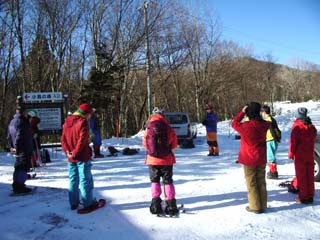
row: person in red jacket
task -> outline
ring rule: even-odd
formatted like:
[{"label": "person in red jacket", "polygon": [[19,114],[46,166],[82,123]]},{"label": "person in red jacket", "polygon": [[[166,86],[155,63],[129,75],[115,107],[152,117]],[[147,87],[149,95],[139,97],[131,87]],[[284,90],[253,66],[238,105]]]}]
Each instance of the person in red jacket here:
[{"label": "person in red jacket", "polygon": [[172,177],[173,175],[173,165],[176,161],[173,151],[178,145],[177,137],[172,127],[168,123],[167,119],[162,115],[164,111],[157,108],[155,108],[152,115],[147,123],[147,125],[142,142],[147,151],[145,164],[149,166],[149,175],[151,182],[151,186],[152,200],[150,208],[150,212],[153,214],[162,214],[161,200],[160,196],[162,192],[160,182],[161,177],[164,185],[164,192],[166,199],[166,205],[165,212],[170,215],[174,215],[178,214],[175,196],[175,190]]},{"label": "person in red jacket", "polygon": [[[232,127],[241,135],[238,163],[243,164],[248,194],[248,200],[249,206],[245,207],[247,211],[255,213],[263,213],[267,205],[266,174],[266,165],[267,161],[266,152],[266,133],[270,127],[270,123],[263,120],[260,114],[261,107],[260,103],[253,102],[243,107],[242,111],[236,115],[232,122]],[[241,122],[246,114],[250,120],[248,121]]]},{"label": "person in red jacket", "polygon": [[30,130],[32,137],[33,146],[32,163],[32,168],[40,166],[40,146],[41,146],[40,142],[39,129],[38,125],[39,125],[41,121],[39,117],[35,116],[31,116],[29,122],[30,120]]},{"label": "person in red jacket", "polygon": [[61,140],[62,148],[68,159],[69,181],[69,202],[72,210],[77,209],[80,202],[79,197],[79,182],[80,184],[80,189],[81,201],[83,204],[85,209],[95,208],[98,203],[93,197],[93,179],[91,169],[92,164],[91,161],[92,151],[89,145],[89,120],[92,113],[92,108],[89,104],[85,103],[80,105],[76,111],[65,119]]},{"label": "person in red jacket", "polygon": [[300,195],[294,200],[299,203],[308,204],[313,203],[313,199],[315,191],[314,180],[314,148],[316,140],[317,131],[313,124],[311,120],[307,115],[307,109],[303,107],[298,108],[295,114],[296,119],[293,124],[290,138],[290,142],[288,156],[289,158],[294,160],[295,170],[298,184],[299,194]]}]

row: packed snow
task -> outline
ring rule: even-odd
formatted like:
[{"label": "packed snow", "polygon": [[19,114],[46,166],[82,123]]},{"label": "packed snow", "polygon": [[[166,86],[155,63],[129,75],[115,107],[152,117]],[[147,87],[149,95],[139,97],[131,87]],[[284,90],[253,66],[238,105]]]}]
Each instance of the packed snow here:
[{"label": "packed snow", "polygon": [[148,168],[144,164],[145,150],[141,144],[142,131],[130,138],[112,138],[103,140],[102,153],[108,155],[107,146],[113,146],[120,150],[126,147],[141,149],[137,155],[125,156],[121,152],[116,156],[94,159],[92,169],[95,185],[94,194],[97,199],[104,198],[108,201],[106,207],[89,214],[80,215],[70,209],[68,202],[68,175],[66,159],[60,149],[49,149],[52,162],[43,167],[37,169],[37,178],[26,182],[27,186],[37,186],[37,192],[32,195],[14,197],[10,196],[14,157],[4,152],[0,153],[0,212],[1,216],[0,233],[0,240],[12,240],[21,239],[36,240],[113,239],[130,239],[134,240],[159,239],[268,239],[320,239],[320,183],[315,183],[316,187],[315,202],[310,205],[299,204],[294,202],[295,195],[278,186],[280,182],[292,179],[295,173],[293,163],[287,156],[291,128],[294,110],[301,106],[307,107],[316,125],[320,115],[320,102],[309,102],[291,104],[287,102],[275,104],[276,118],[282,133],[282,141],[277,152],[279,180],[267,180],[268,200],[268,208],[264,214],[256,214],[248,212],[244,209],[248,205],[246,186],[242,166],[236,163],[240,140],[235,139],[235,133],[230,126],[230,119],[218,123],[218,141],[220,149],[220,157],[208,157],[204,126],[198,124],[198,135],[195,141],[196,147],[192,149],[183,149],[179,148],[174,151],[178,162],[174,167],[174,181],[178,205],[184,204],[186,211],[176,218],[160,217],[150,214],[149,207],[151,198]]}]

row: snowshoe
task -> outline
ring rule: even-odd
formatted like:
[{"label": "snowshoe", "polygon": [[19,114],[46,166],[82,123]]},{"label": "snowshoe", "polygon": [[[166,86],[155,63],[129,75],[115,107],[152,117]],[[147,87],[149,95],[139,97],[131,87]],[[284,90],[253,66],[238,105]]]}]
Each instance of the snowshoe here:
[{"label": "snowshoe", "polygon": [[77,213],[80,214],[85,214],[90,213],[100,208],[103,208],[106,204],[106,200],[104,199],[99,199],[99,201],[95,200],[94,200],[90,206],[86,207],[83,208],[78,210]]},{"label": "snowshoe", "polygon": [[36,178],[36,175],[38,175],[34,172],[29,172],[27,175],[27,179],[30,179],[28,180]]},{"label": "snowshoe", "polygon": [[291,185],[291,181],[283,181],[285,182],[281,182],[279,185],[279,187],[286,188],[287,188]]}]

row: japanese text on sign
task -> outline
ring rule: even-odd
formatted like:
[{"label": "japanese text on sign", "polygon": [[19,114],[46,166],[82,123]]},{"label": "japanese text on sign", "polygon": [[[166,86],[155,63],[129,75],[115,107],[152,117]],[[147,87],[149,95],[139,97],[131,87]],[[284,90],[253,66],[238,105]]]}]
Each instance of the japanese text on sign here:
[{"label": "japanese text on sign", "polygon": [[36,92],[34,93],[24,93],[23,96],[23,101],[26,102],[33,102],[50,101],[62,101],[63,99],[63,97],[62,92]]}]

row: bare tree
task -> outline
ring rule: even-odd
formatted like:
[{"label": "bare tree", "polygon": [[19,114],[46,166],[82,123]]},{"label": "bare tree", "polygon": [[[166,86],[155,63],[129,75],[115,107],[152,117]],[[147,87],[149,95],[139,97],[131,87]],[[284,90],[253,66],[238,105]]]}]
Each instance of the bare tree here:
[{"label": "bare tree", "polygon": [[[180,23],[183,34],[185,46],[188,52],[188,55],[193,74],[193,82],[192,80],[193,87],[194,99],[196,107],[196,113],[197,119],[200,119],[201,99],[203,96],[203,92],[207,85],[213,79],[209,79],[209,74],[208,70],[209,64],[215,57],[215,49],[220,35],[219,24],[217,18],[211,18],[212,20],[207,26],[200,19],[200,17],[196,17],[190,14],[181,14],[180,17]],[[210,15],[206,15],[207,18],[210,19]]]},{"label": "bare tree", "polygon": [[40,8],[44,10],[47,35],[49,40],[49,45],[51,50],[54,54],[55,58],[55,62],[57,69],[52,76],[51,83],[51,90],[54,91],[60,90],[64,79],[61,79],[62,67],[64,63],[66,55],[66,50],[69,45],[72,35],[77,27],[81,16],[84,9],[83,9],[81,4],[77,4],[77,0],[61,1],[55,1],[46,0],[38,2]]},{"label": "bare tree", "polygon": [[8,102],[9,88],[10,81],[13,77],[13,73],[14,51],[15,46],[14,29],[14,20],[11,15],[10,4],[2,3],[2,8],[0,18],[1,22],[0,29],[0,71],[1,91],[0,102],[1,100],[0,109],[0,142],[3,147],[5,139],[6,123],[8,119],[8,114],[6,114],[6,109],[5,107]]}]

